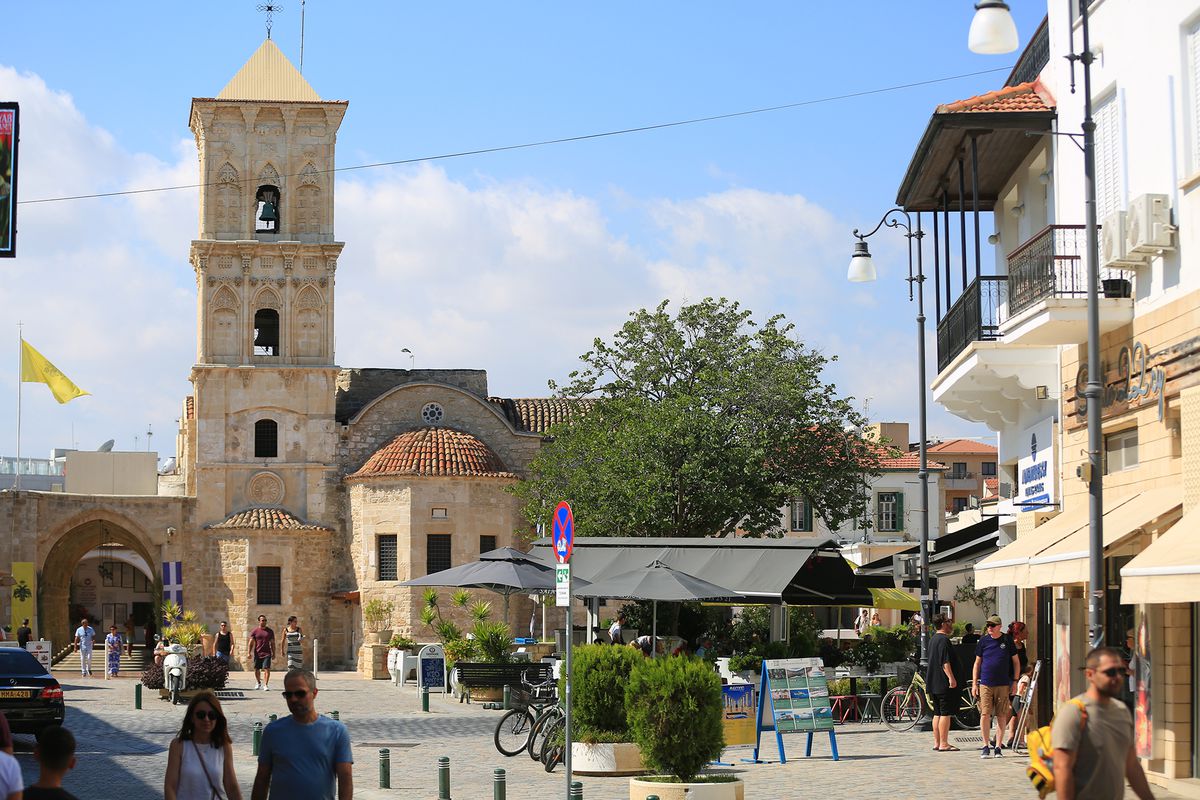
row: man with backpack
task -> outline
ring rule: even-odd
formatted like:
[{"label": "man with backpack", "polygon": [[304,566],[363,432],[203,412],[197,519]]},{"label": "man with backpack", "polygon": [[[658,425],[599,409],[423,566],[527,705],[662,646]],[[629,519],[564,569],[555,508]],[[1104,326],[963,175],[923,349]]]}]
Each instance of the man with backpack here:
[{"label": "man with backpack", "polygon": [[1054,789],[1060,800],[1121,800],[1125,795],[1124,783],[1126,778],[1139,800],[1152,800],[1153,796],[1134,746],[1132,718],[1128,708],[1120,699],[1128,670],[1121,653],[1114,648],[1100,647],[1089,652],[1085,661],[1085,673],[1088,684],[1087,692],[1060,707],[1053,722],[1051,736],[1053,745]]},{"label": "man with backpack", "polygon": [[[1002,739],[1011,711],[1010,696],[1020,672],[1020,664],[1012,639],[1001,629],[1001,619],[997,614],[987,618],[987,632],[976,645],[976,656],[973,669],[972,693],[979,697],[983,745],[980,758],[1002,757]],[[991,746],[991,722],[994,715],[998,725],[995,747]]]}]

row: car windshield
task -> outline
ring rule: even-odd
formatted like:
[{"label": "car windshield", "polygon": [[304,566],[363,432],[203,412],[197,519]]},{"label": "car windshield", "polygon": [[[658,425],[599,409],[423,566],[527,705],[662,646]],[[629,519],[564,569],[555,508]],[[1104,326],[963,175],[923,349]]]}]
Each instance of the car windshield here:
[{"label": "car windshield", "polygon": [[2,648],[0,652],[0,675],[43,675],[47,672],[33,655],[16,649]]}]

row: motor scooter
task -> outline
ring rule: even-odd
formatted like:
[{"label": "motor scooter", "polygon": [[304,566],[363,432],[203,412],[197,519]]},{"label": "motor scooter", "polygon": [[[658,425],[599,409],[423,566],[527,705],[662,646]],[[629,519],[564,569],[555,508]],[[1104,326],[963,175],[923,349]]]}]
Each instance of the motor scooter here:
[{"label": "motor scooter", "polygon": [[178,704],[181,694],[186,687],[187,659],[187,649],[182,645],[177,643],[170,645],[166,648],[167,654],[163,661],[164,685],[168,692],[170,701],[173,705]]}]

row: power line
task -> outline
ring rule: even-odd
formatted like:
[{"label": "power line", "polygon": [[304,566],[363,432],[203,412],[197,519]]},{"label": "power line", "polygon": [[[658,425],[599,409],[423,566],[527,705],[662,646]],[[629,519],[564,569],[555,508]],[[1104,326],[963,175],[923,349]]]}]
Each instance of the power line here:
[{"label": "power line", "polygon": [[[892,92],[994,73],[1011,71],[1011,66],[1002,67],[867,90],[790,103],[688,119],[522,143],[489,147],[442,154],[379,162],[322,170],[317,173],[345,172],[444,160],[563,144],[699,124],[780,111]],[[179,185],[17,201],[19,205],[46,203],[145,194],[199,188],[217,183],[195,183]],[[294,174],[281,177],[298,177]]]}]

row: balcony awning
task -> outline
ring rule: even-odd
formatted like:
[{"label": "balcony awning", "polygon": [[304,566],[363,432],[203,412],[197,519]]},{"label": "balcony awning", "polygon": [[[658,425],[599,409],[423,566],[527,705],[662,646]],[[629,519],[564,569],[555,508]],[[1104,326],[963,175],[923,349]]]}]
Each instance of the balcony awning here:
[{"label": "balcony awning", "polygon": [[[1032,81],[937,107],[914,154],[897,195],[897,205],[911,211],[930,211],[940,209],[943,184],[948,192],[950,210],[972,210],[971,135],[976,134],[979,168],[979,211],[993,210],[1004,187],[1041,138],[1038,133],[1051,131],[1055,117],[1054,99],[1039,81]],[[957,161],[964,150],[965,196],[960,198]]]},{"label": "balcony awning", "polygon": [[1121,570],[1122,582],[1121,603],[1127,604],[1200,603],[1200,538],[1196,534],[1196,529],[1200,524],[1200,510],[1191,510]]},{"label": "balcony awning", "polygon": [[[1174,522],[1182,501],[1182,494],[1179,486],[1146,491],[1108,503],[1103,518],[1103,541],[1105,550],[1140,532],[1147,532],[1154,527],[1164,528]],[[1045,586],[1089,582],[1089,526],[1084,526],[1029,559],[1028,580],[1027,586]]]},{"label": "balcony awning", "polygon": [[914,611],[920,611],[920,600],[909,592],[895,588],[873,588],[869,590],[872,597],[872,607],[878,609],[894,609]]},{"label": "balcony awning", "polygon": [[1028,577],[1030,558],[1038,554],[1081,529],[1086,530],[1088,523],[1088,508],[1084,505],[1058,515],[975,565],[975,584],[977,588],[1008,586],[1029,586]]}]

